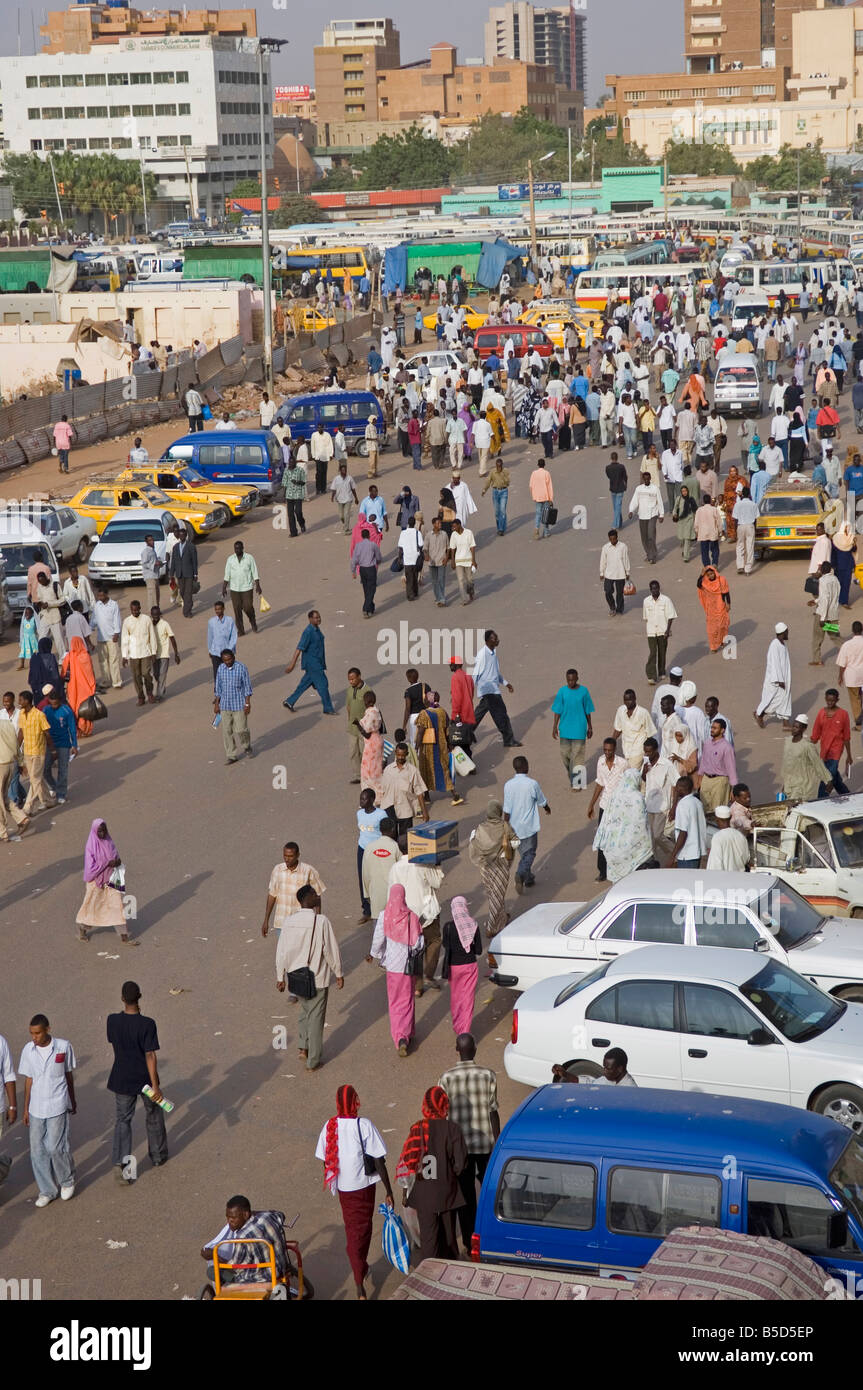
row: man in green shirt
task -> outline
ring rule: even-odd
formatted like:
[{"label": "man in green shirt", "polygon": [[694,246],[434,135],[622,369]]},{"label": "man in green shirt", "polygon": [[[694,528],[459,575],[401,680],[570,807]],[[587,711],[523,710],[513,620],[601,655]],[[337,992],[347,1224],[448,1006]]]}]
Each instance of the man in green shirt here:
[{"label": "man in green shirt", "polygon": [[306,498],[307,474],[299,458],[295,458],[286,465],[281,478],[286,501],[288,522],[291,537],[295,537],[300,533],[305,533],[306,527],[303,511],[303,503]]},{"label": "man in green shirt", "polygon": [[244,635],[243,617],[247,615],[253,632],[258,632],[253,600],[255,591],[259,596],[262,591],[254,558],[245,552],[243,542],[237,540],[234,544],[234,553],[227,558],[222,589],[223,599],[230,592],[238,635]]},{"label": "man in green shirt", "polygon": [[494,507],[497,535],[505,535],[507,524],[507,506],[510,477],[509,471],[503,467],[499,456],[494,462],[493,467],[487,478],[482,491],[484,496],[491,486]]},{"label": "man in green shirt", "polygon": [[356,728],[354,721],[362,719],[365,713],[364,696],[370,689],[364,681],[359,668],[349,668],[346,701],[347,729],[349,740],[351,770],[353,774],[350,781],[353,785],[361,782],[360,774],[363,743],[362,736]]}]

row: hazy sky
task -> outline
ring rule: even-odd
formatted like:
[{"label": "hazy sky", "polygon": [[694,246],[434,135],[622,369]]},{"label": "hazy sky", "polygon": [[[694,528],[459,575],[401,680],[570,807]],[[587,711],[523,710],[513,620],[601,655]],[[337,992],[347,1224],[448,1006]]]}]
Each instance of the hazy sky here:
[{"label": "hazy sky", "polygon": [[[259,31],[268,36],[290,38],[290,44],[273,66],[276,78],[286,82],[313,82],[312,47],[320,41],[323,25],[331,18],[390,16],[401,32],[402,61],[424,58],[432,43],[446,40],[456,45],[462,58],[483,56],[483,32],[488,6],[484,0],[436,0],[433,5],[416,4],[416,0],[375,0],[367,6],[356,0],[324,0],[313,6],[288,0],[286,9],[258,5]],[[677,71],[682,67],[682,0],[654,0],[647,6],[640,0],[586,0],[588,23],[588,104],[592,104],[603,89],[606,72]],[[21,52],[39,51],[38,28],[49,6],[31,0],[9,1],[3,6],[6,21],[3,53],[16,53],[20,27]],[[153,0],[153,8],[179,8],[177,0]],[[62,8],[65,0],[54,0],[50,8]],[[149,8],[145,0],[137,0],[138,9]]]}]

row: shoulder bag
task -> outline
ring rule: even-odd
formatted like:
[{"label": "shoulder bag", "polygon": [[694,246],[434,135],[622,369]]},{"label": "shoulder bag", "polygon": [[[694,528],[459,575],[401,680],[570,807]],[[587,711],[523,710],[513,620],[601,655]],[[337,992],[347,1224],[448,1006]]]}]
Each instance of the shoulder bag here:
[{"label": "shoulder bag", "polygon": [[423,974],[425,955],[425,941],[421,935],[415,946],[408,948],[404,971],[405,975],[421,978]]},{"label": "shoulder bag", "polygon": [[288,991],[302,999],[310,999],[314,997],[317,991],[315,976],[310,967],[311,958],[316,927],[317,913],[315,913],[307,961],[306,965],[288,973],[287,982]]},{"label": "shoulder bag", "polygon": [[358,1135],[363,1158],[363,1170],[365,1175],[370,1177],[377,1174],[377,1160],[366,1153],[362,1133],[360,1117],[357,1115]]}]

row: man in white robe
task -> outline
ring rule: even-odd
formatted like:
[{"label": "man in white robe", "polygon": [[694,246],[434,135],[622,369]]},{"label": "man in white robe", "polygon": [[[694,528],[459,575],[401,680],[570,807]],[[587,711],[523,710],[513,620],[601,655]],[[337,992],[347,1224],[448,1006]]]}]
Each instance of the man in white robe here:
[{"label": "man in white robe", "polygon": [[707,865],[707,870],[722,870],[730,872],[744,872],[751,858],[751,852],[748,840],[744,834],[730,825],[731,812],[729,806],[721,805],[716,808],[714,813],[720,828],[714,835],[711,844]]},{"label": "man in white robe", "polygon": [[458,473],[453,473],[450,489],[452,493],[457,517],[464,527],[468,527],[468,518],[477,511],[477,507],[466,482],[462,481]]},{"label": "man in white robe", "polygon": [[791,692],[791,670],[790,657],[787,646],[789,631],[785,623],[780,622],[775,625],[775,636],[768,649],[761,701],[753,715],[760,727],[765,728],[765,716],[781,718],[785,728],[789,728],[792,707]]},{"label": "man in white robe", "polygon": [[700,760],[702,748],[709,735],[710,725],[703,710],[695,704],[697,697],[697,687],[693,681],[683,681],[680,690],[680,704],[683,708],[678,707],[678,711],[682,720],[686,723],[695,742]]},{"label": "man in white robe", "polygon": [[680,689],[683,676],[682,668],[674,666],[668,671],[668,679],[657,686],[651,708],[651,715],[657,730],[661,731],[664,718],[661,712],[661,702],[664,696],[670,695],[674,698],[676,704],[681,701]]}]

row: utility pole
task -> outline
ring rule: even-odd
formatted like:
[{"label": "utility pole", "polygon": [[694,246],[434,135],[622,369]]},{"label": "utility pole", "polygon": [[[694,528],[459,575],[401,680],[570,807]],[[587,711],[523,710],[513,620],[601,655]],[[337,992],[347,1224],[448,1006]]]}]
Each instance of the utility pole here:
[{"label": "utility pole", "polygon": [[663,161],[663,200],[664,222],[664,229],[667,236],[668,231],[668,162],[667,157]]},{"label": "utility pole", "polygon": [[528,159],[529,201],[530,232],[531,244],[531,256],[534,264],[537,260],[537,245],[536,222],[533,171],[533,164],[532,159]]},{"label": "utility pole", "polygon": [[802,151],[798,149],[797,154],[797,260],[802,259],[802,219],[801,196],[801,155]]},{"label": "utility pole", "polygon": [[139,159],[141,179],[141,183],[145,229],[145,235],[149,238],[149,230],[148,211],[146,194],[145,173],[143,150],[143,146],[139,139]]},{"label": "utility pole", "polygon": [[[63,215],[55,172],[53,159],[53,155],[49,150],[48,155],[58,212],[58,218],[61,225],[63,222]],[[798,161],[798,177],[799,175],[799,159]]]},{"label": "utility pole", "polygon": [[272,395],[274,391],[273,353],[272,281],[272,272],[269,233],[266,128],[264,108],[264,74],[263,53],[279,52],[286,40],[259,37],[257,44],[258,88],[260,125],[261,236],[263,304],[264,316],[263,371],[265,389]]},{"label": "utility pole", "polygon": [[596,143],[595,139],[591,139],[591,161],[590,182],[591,190],[594,185],[594,175],[595,153]]},{"label": "utility pole", "polygon": [[192,220],[196,212],[191,175],[188,147],[184,147],[184,151],[186,175],[187,186],[189,202],[189,220]]},{"label": "utility pole", "polygon": [[569,186],[568,199],[569,245],[569,263],[571,268],[572,262],[573,245],[572,234],[572,134],[571,127],[568,126],[567,130],[568,140],[568,182]]}]

